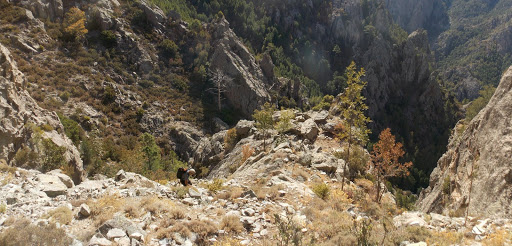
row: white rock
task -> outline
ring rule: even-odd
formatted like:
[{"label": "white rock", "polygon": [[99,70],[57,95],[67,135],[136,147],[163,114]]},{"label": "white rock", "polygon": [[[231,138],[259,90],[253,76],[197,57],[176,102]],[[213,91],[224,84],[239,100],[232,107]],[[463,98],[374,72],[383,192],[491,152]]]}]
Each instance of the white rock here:
[{"label": "white rock", "polygon": [[91,211],[88,205],[84,203],[82,204],[81,204],[79,212],[82,216],[87,217],[91,214]]},{"label": "white rock", "polygon": [[245,209],[243,210],[243,214],[247,216],[254,216],[255,212],[254,209],[250,208]]},{"label": "white rock", "polygon": [[92,246],[92,245],[96,246],[109,246],[113,244],[108,240],[104,238],[99,238],[95,236],[93,236],[89,242],[89,245]]},{"label": "white rock", "polygon": [[107,238],[111,240],[114,238],[120,238],[125,237],[127,236],[125,231],[121,229],[117,228],[112,228],[114,229],[109,230],[107,234]]},{"label": "white rock", "polygon": [[131,233],[129,236],[129,237],[140,241],[142,238],[143,240],[143,236],[142,234],[138,232],[133,232],[135,233]]}]

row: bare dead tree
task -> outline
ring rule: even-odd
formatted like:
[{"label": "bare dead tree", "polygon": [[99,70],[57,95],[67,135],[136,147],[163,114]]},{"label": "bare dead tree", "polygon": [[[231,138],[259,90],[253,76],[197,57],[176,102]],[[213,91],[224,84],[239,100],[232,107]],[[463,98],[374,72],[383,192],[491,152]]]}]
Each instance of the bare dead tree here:
[{"label": "bare dead tree", "polygon": [[231,82],[233,80],[228,75],[221,70],[220,69],[216,69],[210,73],[211,80],[213,81],[213,87],[208,89],[207,91],[213,92],[217,95],[218,109],[220,112],[221,110],[221,105],[222,95],[226,90],[226,88],[227,84]]}]

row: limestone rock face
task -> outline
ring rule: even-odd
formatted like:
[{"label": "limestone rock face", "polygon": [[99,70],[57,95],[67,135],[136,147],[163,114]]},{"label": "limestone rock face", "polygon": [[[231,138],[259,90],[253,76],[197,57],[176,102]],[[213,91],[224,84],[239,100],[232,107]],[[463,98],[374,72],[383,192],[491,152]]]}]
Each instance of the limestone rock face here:
[{"label": "limestone rock face", "polygon": [[[213,26],[212,31],[215,42],[213,46],[214,51],[210,58],[210,70],[215,71],[218,69],[224,72],[231,80],[226,82],[224,95],[229,104],[246,116],[252,115],[253,111],[265,102],[270,101],[270,96],[269,89],[271,86],[269,80],[264,74],[260,66],[256,62],[255,58],[247,49],[232,30],[229,28],[229,24],[224,18]],[[270,70],[270,64],[265,64],[266,70]]]},{"label": "limestone rock face", "polygon": [[442,0],[387,0],[386,5],[394,20],[403,28],[410,33],[418,29],[424,29],[428,31],[430,37],[434,37],[449,27],[449,19],[446,7]]},{"label": "limestone rock face", "polygon": [[431,174],[430,185],[421,195],[417,205],[422,211],[439,212],[469,208],[469,215],[476,215],[490,217],[512,217],[510,206],[512,199],[512,96],[512,66],[505,73],[495,93],[486,107],[467,125],[462,133],[457,133],[462,126],[458,126],[451,137],[447,152],[438,160],[438,165]]},{"label": "limestone rock face", "polygon": [[83,178],[84,173],[82,163],[79,152],[68,137],[63,134],[64,130],[57,115],[53,112],[43,109],[37,105],[36,101],[31,97],[27,91],[23,89],[25,85],[25,80],[24,76],[18,69],[16,63],[12,58],[8,49],[0,44],[0,159],[5,159],[11,163],[16,153],[21,147],[29,145],[29,141],[31,137],[31,132],[26,126],[29,122],[39,126],[47,124],[56,130],[47,131],[42,134],[43,138],[51,139],[54,144],[66,148],[65,157],[68,162],[74,167],[75,175],[72,180],[78,184]]},{"label": "limestone rock face", "polygon": [[63,0],[25,0],[19,1],[21,0],[16,0],[15,3],[20,3],[24,7],[32,12],[34,16],[38,18],[45,19],[49,18],[50,20],[54,21],[58,19],[62,19],[64,16],[64,11]]}]

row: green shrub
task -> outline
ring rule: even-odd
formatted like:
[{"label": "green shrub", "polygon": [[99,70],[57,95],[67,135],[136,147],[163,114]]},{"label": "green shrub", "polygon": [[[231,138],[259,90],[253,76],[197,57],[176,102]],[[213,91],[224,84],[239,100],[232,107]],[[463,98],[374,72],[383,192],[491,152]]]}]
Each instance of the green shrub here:
[{"label": "green shrub", "polygon": [[212,193],[215,194],[219,191],[223,189],[223,182],[225,182],[221,179],[217,179],[217,178],[213,180],[213,182],[207,185],[207,189]]},{"label": "green shrub", "polygon": [[397,191],[395,193],[395,197],[397,205],[402,208],[409,210],[414,210],[415,208],[415,202],[417,201],[417,197],[413,194],[410,192],[405,191],[405,192],[399,189],[397,189]]},{"label": "green shrub", "polygon": [[110,30],[106,30],[101,32],[101,40],[103,45],[107,48],[111,48],[117,45],[117,38],[114,32]]},{"label": "green shrub", "polygon": [[442,190],[443,194],[448,195],[451,193],[451,189],[450,178],[449,176],[446,176],[444,180],[443,179]]},{"label": "green shrub", "polygon": [[329,197],[330,191],[330,189],[328,185],[324,183],[318,183],[313,185],[312,190],[317,196],[324,200],[325,200]]},{"label": "green shrub", "polygon": [[71,96],[69,92],[64,92],[59,95],[59,96],[63,101],[67,102],[69,100],[70,96]]},{"label": "green shrub", "polygon": [[328,110],[331,106],[332,103],[334,99],[334,96],[330,95],[326,95],[322,98],[321,102],[316,105],[312,108],[312,110],[317,111],[324,110]]},{"label": "green shrub", "polygon": [[14,165],[21,167],[36,168],[38,164],[38,161],[39,155],[34,151],[30,148],[26,146],[21,147],[23,148],[18,149],[14,158]]},{"label": "green shrub", "polygon": [[0,214],[6,213],[5,212],[7,208],[6,204],[5,203],[1,203],[0,206]]},{"label": "green shrub", "polygon": [[235,128],[232,128],[227,131],[224,141],[224,146],[226,150],[230,150],[235,146],[239,139]]},{"label": "green shrub", "polygon": [[51,139],[43,139],[42,141],[43,151],[44,153],[42,159],[42,171],[45,172],[60,168],[66,164],[66,159],[65,161],[64,155],[66,151],[66,148],[61,146],[57,146]]},{"label": "green shrub", "polygon": [[174,58],[178,56],[178,52],[179,48],[174,41],[168,39],[164,39],[159,45],[159,47],[162,51],[162,55],[163,55],[168,58]]},{"label": "green shrub", "polygon": [[80,142],[84,137],[85,134],[83,130],[77,122],[67,117],[60,113],[58,113],[58,116],[62,124],[63,124],[65,133],[68,138],[70,138],[75,146],[79,146]]}]

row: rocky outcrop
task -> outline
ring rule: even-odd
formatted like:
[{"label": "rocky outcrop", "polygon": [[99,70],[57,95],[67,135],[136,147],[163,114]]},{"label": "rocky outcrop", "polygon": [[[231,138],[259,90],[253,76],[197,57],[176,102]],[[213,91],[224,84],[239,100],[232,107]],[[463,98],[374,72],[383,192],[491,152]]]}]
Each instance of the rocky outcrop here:
[{"label": "rocky outcrop", "polygon": [[[210,71],[222,70],[230,79],[225,81],[223,94],[231,106],[239,111],[245,116],[250,117],[255,109],[259,108],[259,106],[271,99],[269,91],[271,80],[265,76],[260,66],[256,62],[255,58],[243,44],[233,31],[229,28],[229,24],[224,18],[212,25],[212,36],[215,41],[213,45],[213,52],[210,57]],[[265,71],[269,72],[269,62],[264,63]]]},{"label": "rocky outcrop", "polygon": [[446,6],[444,0],[386,0],[386,6],[393,17],[394,21],[409,33],[410,33],[418,29],[423,29],[427,30],[430,38],[434,38],[449,27],[449,19]]},{"label": "rocky outcrop", "polygon": [[64,6],[62,0],[34,0],[36,1],[30,0],[16,0],[12,2],[22,5],[25,8],[31,11],[35,17],[43,19],[49,19],[53,21],[60,19],[62,20],[64,16]]},{"label": "rocky outcrop", "polygon": [[79,152],[68,137],[65,136],[63,127],[56,113],[43,109],[37,105],[35,101],[24,88],[26,83],[24,76],[18,69],[16,63],[11,56],[7,48],[0,44],[0,159],[5,159],[11,163],[17,151],[24,146],[29,146],[32,132],[27,126],[29,123],[37,126],[48,125],[53,129],[42,133],[42,137],[50,139],[53,143],[66,149],[65,154],[66,161],[74,168],[75,175],[73,179],[75,183],[79,183],[83,178],[84,174]]},{"label": "rocky outcrop", "polygon": [[[447,152],[439,159],[438,165],[431,174],[429,187],[423,191],[417,205],[422,211],[442,213],[451,210],[469,209],[469,214],[490,217],[512,217],[510,206],[512,199],[512,126],[511,122],[512,114],[512,66],[505,73],[495,93],[485,108],[481,110],[475,118],[464,125],[459,125],[454,131],[454,135],[451,137]],[[464,130],[460,134],[460,128]]]}]

